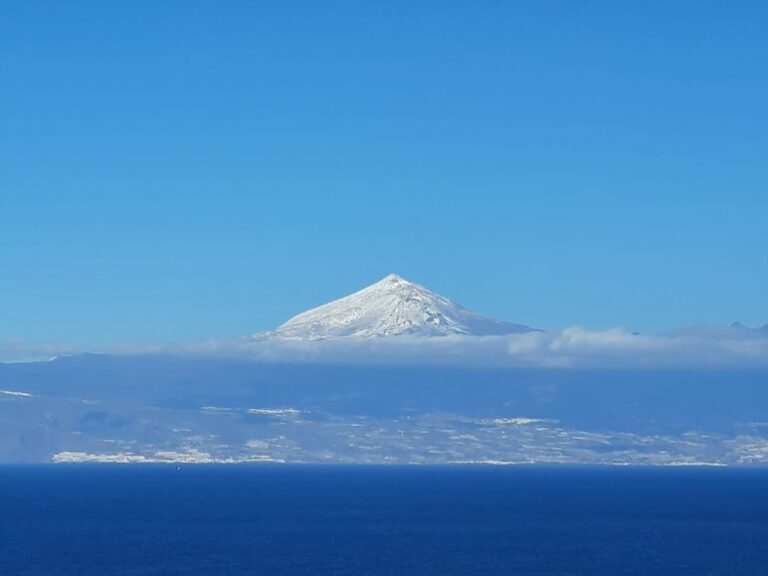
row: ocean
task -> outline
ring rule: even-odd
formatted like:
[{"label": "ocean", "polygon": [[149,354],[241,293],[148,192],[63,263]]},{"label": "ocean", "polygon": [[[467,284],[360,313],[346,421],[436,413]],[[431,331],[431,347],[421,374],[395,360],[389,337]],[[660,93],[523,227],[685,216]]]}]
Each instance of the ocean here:
[{"label": "ocean", "polygon": [[768,575],[768,470],[696,468],[458,467],[420,467],[64,465],[0,466],[0,575],[230,575],[491,575]]}]

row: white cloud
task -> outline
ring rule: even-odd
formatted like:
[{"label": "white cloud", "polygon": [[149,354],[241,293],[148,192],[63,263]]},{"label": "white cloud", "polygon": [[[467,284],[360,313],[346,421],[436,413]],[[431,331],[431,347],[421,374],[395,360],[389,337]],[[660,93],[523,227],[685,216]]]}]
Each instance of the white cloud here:
[{"label": "white cloud", "polygon": [[367,363],[390,362],[460,365],[596,368],[709,367],[768,367],[768,337],[755,333],[736,335],[728,331],[716,332],[688,331],[684,333],[663,335],[648,335],[633,333],[620,328],[598,331],[575,326],[558,331],[482,337],[454,336],[434,338],[398,337],[387,339],[343,339],[312,341],[268,339],[253,341],[209,342],[183,347],[182,353],[247,357],[262,361]]},{"label": "white cloud", "polygon": [[651,337],[634,334],[620,328],[615,328],[603,331],[590,331],[580,327],[571,327],[558,332],[548,347],[553,351],[586,352],[616,350],[658,350],[664,348],[664,342],[656,337]]},{"label": "white cloud", "polygon": [[[186,344],[119,348],[101,352],[121,354],[168,354],[196,356],[245,358],[263,362],[373,364],[377,363],[438,364],[462,366],[507,366],[565,368],[696,368],[719,367],[739,368],[768,367],[768,333],[735,329],[691,329],[672,334],[656,335],[636,334],[620,328],[597,331],[575,326],[556,331],[480,337],[468,336],[451,336],[431,338],[401,336],[397,337],[364,339],[344,338],[315,341],[277,339],[208,341]],[[0,360],[11,361],[45,359],[65,351],[62,347],[9,345],[0,345]]]},{"label": "white cloud", "polygon": [[41,343],[28,343],[12,340],[0,340],[0,362],[32,362],[52,360],[58,356],[73,352],[72,349],[61,344]]}]

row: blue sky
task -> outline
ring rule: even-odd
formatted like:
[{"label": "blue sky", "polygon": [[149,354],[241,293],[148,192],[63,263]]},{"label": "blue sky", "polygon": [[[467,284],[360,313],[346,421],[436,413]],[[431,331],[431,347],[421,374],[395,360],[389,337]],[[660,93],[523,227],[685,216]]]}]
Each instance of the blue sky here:
[{"label": "blue sky", "polygon": [[768,5],[762,2],[198,2],[3,2],[0,22],[0,339],[64,342],[73,346],[239,336],[275,326],[296,312],[364,286],[393,271],[424,284],[483,314],[545,328],[579,325],[657,331],[685,325],[768,322]]}]

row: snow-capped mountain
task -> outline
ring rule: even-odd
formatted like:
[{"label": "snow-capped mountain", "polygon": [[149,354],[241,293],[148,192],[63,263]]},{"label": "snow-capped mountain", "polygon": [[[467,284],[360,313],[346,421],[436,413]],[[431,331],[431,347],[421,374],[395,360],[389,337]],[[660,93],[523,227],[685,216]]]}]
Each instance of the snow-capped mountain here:
[{"label": "snow-capped mountain", "polygon": [[403,335],[429,336],[466,335],[479,336],[529,332],[535,329],[522,325],[499,321],[478,315],[420,285],[408,281],[395,274],[390,274],[378,282],[350,295],[302,313],[292,318],[272,332],[256,336],[257,338],[270,337],[313,340],[346,337],[366,338]]}]

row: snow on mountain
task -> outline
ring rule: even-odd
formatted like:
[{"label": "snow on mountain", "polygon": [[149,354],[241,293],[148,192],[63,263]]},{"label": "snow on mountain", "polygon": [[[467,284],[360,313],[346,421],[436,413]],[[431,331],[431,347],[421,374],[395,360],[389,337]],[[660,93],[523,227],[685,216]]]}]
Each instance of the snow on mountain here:
[{"label": "snow on mountain", "polygon": [[295,316],[273,331],[255,338],[274,337],[288,339],[316,340],[345,337],[367,338],[402,335],[429,336],[465,335],[483,336],[530,332],[535,330],[522,325],[499,321],[478,315],[420,285],[408,281],[394,274],[390,274],[378,282],[350,295],[307,311]]}]

